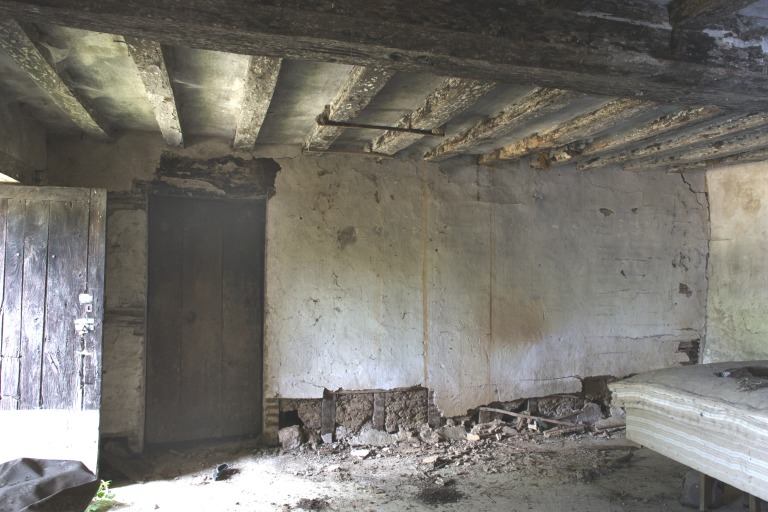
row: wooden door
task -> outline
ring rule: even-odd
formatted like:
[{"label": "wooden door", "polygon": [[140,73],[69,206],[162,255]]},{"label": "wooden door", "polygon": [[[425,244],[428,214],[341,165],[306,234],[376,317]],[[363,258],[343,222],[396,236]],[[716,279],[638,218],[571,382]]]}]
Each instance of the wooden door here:
[{"label": "wooden door", "polygon": [[4,185],[0,189],[0,293],[2,297],[2,335],[0,339],[0,462],[22,457],[82,460],[94,473],[97,468],[100,407],[106,193],[102,190]]},{"label": "wooden door", "polygon": [[237,202],[151,196],[149,206],[149,273],[145,440],[148,444],[258,434],[261,426],[263,293],[265,201]]}]

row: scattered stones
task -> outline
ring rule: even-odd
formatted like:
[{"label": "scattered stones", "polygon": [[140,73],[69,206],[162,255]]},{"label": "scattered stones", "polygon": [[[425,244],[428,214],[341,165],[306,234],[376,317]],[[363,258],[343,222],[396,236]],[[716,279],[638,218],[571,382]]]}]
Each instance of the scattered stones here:
[{"label": "scattered stones", "polygon": [[457,441],[466,439],[466,429],[462,426],[446,426],[437,430],[437,434],[441,437],[440,438],[452,441]]},{"label": "scattered stones", "polygon": [[600,406],[595,403],[590,402],[586,404],[576,417],[576,422],[579,423],[589,424],[593,424],[600,420],[604,418]]},{"label": "scattered stones", "polygon": [[294,426],[286,427],[278,431],[278,435],[279,441],[284,450],[292,450],[300,447],[303,441],[302,428],[295,424]]},{"label": "scattered stones", "polygon": [[356,450],[352,450],[350,453],[351,456],[358,457],[362,459],[366,458],[370,455],[372,451],[369,449],[360,449]]}]

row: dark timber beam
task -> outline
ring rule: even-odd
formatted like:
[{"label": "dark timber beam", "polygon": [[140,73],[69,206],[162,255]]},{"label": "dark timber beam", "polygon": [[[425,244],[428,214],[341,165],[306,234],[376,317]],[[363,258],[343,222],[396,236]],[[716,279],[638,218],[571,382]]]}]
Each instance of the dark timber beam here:
[{"label": "dark timber beam", "polygon": [[50,98],[55,105],[76,125],[86,134],[100,140],[111,140],[110,131],[106,124],[92,107],[88,98],[82,95],[75,88],[70,88],[56,71],[51,61],[46,57],[50,54],[46,51],[41,51],[36,28],[28,23],[19,23],[10,19],[2,19],[0,23],[0,46],[8,55]]},{"label": "dark timber beam", "polygon": [[582,161],[612,151],[618,150],[630,144],[671,132],[702,122],[722,114],[720,109],[713,107],[689,107],[656,117],[647,122],[636,125],[627,130],[592,140],[584,139],[555,148],[547,152],[543,157],[548,165],[557,165],[576,160]]},{"label": "dark timber beam", "polygon": [[[448,78],[441,85],[428,95],[422,104],[409,114],[400,119],[395,126],[422,129],[433,129],[441,126],[469,107],[495,87],[494,83],[480,81],[462,78]],[[369,144],[368,150],[375,153],[392,155],[406,148],[422,138],[422,136],[389,130],[376,138]]]},{"label": "dark timber beam", "polygon": [[539,133],[534,134],[497,149],[490,153],[481,156],[478,162],[482,165],[488,165],[499,160],[514,160],[535,152],[554,147],[556,145],[571,142],[581,137],[588,138],[610,128],[654,107],[656,104],[634,99],[616,99],[596,110],[576,117],[552,127]]},{"label": "dark timber beam", "polygon": [[126,45],[144,84],[149,102],[154,112],[157,122],[166,144],[173,147],[183,147],[183,137],[176,105],[175,97],[172,88],[167,67],[160,44],[148,40],[131,37],[124,37]]},{"label": "dark timber beam", "polygon": [[638,171],[700,161],[737,154],[768,146],[768,126],[758,129],[739,133],[729,138],[720,138],[707,143],[688,147],[682,150],[659,156],[636,160],[632,160],[623,164],[623,169],[629,171]]},{"label": "dark timber beam", "polygon": [[253,148],[267,113],[276,85],[281,66],[282,60],[278,58],[259,56],[252,56],[249,60],[245,82],[243,99],[232,147],[237,150],[249,150]]},{"label": "dark timber beam", "polygon": [[[239,53],[380,67],[482,80],[563,88],[612,97],[634,97],[665,104],[718,105],[745,110],[764,109],[768,95],[768,83],[762,70],[762,48],[755,47],[761,53],[710,51],[671,53],[670,44],[672,29],[662,6],[652,2],[619,2],[615,0],[572,1],[568,0],[447,2],[440,0],[390,0],[383,9],[378,2],[290,0],[192,0],[185,2],[165,0],[0,0],[0,16],[150,39],[163,44]],[[701,32],[701,45],[717,48],[715,37]],[[645,9],[643,18],[634,12]]]},{"label": "dark timber beam", "polygon": [[36,172],[34,168],[18,159],[0,150],[0,175],[0,183],[14,182],[6,179],[6,177],[19,183],[25,185],[33,185]]},{"label": "dark timber beam", "polygon": [[690,28],[704,28],[719,20],[737,13],[742,9],[757,2],[754,0],[674,0],[668,5],[670,23],[675,27]]},{"label": "dark timber beam", "polygon": [[762,127],[768,124],[768,113],[752,113],[745,115],[732,115],[716,119],[704,125],[696,125],[693,129],[673,134],[665,138],[649,140],[638,146],[596,157],[576,164],[577,170],[584,170],[618,164],[623,164],[631,160],[646,158],[657,158],[664,154],[680,150],[689,146],[701,144],[708,141],[715,143],[734,134]]},{"label": "dark timber beam", "polygon": [[489,143],[498,138],[503,137],[523,128],[538,117],[546,116],[563,108],[576,99],[583,96],[578,93],[557,89],[537,89],[526,95],[493,116],[479,122],[470,128],[435,147],[424,156],[424,160],[435,161],[441,161],[454,155],[466,152],[481,145]]},{"label": "dark timber beam", "polygon": [[[353,68],[344,84],[328,108],[328,119],[332,121],[347,122],[356,118],[359,114],[379,92],[394,74],[393,70],[381,68],[369,68],[357,66]],[[327,151],[345,128],[332,126],[318,125],[312,130],[306,141],[304,147],[306,151]]]}]

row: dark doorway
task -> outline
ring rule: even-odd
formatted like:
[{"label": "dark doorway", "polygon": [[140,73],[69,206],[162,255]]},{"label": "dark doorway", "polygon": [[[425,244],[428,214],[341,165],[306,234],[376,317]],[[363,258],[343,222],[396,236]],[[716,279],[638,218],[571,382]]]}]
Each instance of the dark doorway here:
[{"label": "dark doorway", "polygon": [[231,201],[149,196],[148,320],[146,392],[146,443],[161,443],[260,434],[262,399],[262,354],[265,200]]}]

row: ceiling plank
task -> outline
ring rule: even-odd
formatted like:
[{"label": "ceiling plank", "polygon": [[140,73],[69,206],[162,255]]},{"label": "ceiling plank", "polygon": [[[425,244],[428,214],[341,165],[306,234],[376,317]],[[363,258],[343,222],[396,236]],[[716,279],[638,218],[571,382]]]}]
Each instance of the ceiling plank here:
[{"label": "ceiling plank", "polygon": [[157,122],[166,144],[172,147],[183,147],[183,136],[175,99],[166,63],[160,43],[148,40],[130,37],[123,37],[130,54],[139,72],[141,79],[145,86],[147,97],[156,117]]},{"label": "ceiling plank", "polygon": [[[196,0],[192,2],[162,2],[147,0],[0,0],[0,16],[146,38],[165,44],[238,53],[371,66],[492,81],[563,88],[612,97],[636,97],[664,104],[715,105],[753,111],[764,107],[768,94],[768,84],[762,71],[763,53],[711,51],[672,53],[669,43],[673,31],[667,20],[654,14],[640,20],[624,1],[606,0],[575,2],[565,0],[445,2],[441,0],[391,0],[383,10],[377,3],[342,0],[321,3],[308,0]],[[716,35],[701,33],[701,44],[717,48]]]},{"label": "ceiling plank", "polygon": [[625,162],[622,167],[627,171],[638,171],[675,165],[681,163],[691,163],[741,153],[768,146],[768,126],[740,133],[728,138],[721,138],[702,144],[690,146],[682,150],[662,155]]},{"label": "ceiling plank", "polygon": [[538,88],[496,114],[477,123],[468,129],[443,142],[424,155],[424,159],[430,161],[441,161],[458,154],[466,152],[481,145],[489,143],[498,138],[506,136],[517,130],[522,128],[539,117],[545,116],[563,108],[575,100],[583,96],[579,93],[558,89],[546,89]]},{"label": "ceiling plank", "polygon": [[667,168],[667,173],[677,173],[694,172],[722,166],[733,165],[756,162],[763,162],[768,160],[768,146],[750,151],[724,156],[696,162],[679,164],[673,165]]},{"label": "ceiling plank", "polygon": [[654,103],[633,99],[616,99],[594,111],[575,117],[541,132],[533,134],[481,156],[478,162],[482,165],[489,165],[500,160],[514,160],[538,151],[551,148],[557,145],[572,142],[579,138],[588,138],[619,124],[643,112],[655,107]]},{"label": "ceiling plank", "polygon": [[[469,107],[495,87],[495,83],[462,78],[448,78],[428,95],[422,103],[414,110],[402,118],[396,123],[396,127],[409,127],[419,129],[433,129],[441,126]],[[421,135],[390,130],[373,139],[367,148],[373,153],[392,155],[408,147],[423,137]]]},{"label": "ceiling plank", "polygon": [[670,23],[675,27],[694,28],[704,28],[724,18],[735,14],[742,9],[757,2],[757,0],[674,0],[668,6]]},{"label": "ceiling plank", "polygon": [[88,98],[66,84],[64,78],[58,74],[49,58],[49,52],[41,51],[36,28],[29,23],[20,23],[10,19],[0,20],[0,46],[13,60],[51,99],[54,104],[77,126],[86,134],[99,140],[111,140],[111,132],[106,123],[92,106]]},{"label": "ceiling plank", "polygon": [[622,164],[631,160],[646,158],[652,158],[684,148],[693,144],[700,144],[706,141],[717,141],[737,133],[765,126],[768,122],[768,113],[752,113],[748,114],[732,114],[718,118],[703,125],[697,125],[693,129],[675,133],[665,138],[646,140],[642,144],[583,161],[576,162],[576,170],[586,170],[611,165]]},{"label": "ceiling plank", "polygon": [[240,113],[238,119],[232,147],[237,150],[249,150],[253,148],[265,118],[272,99],[283,59],[261,56],[250,56],[244,88],[244,94]]},{"label": "ceiling plank", "polygon": [[576,160],[583,160],[612,151],[618,150],[632,143],[658,136],[663,134],[682,129],[693,124],[702,122],[722,114],[722,110],[715,107],[688,107],[659,116],[645,123],[638,124],[625,131],[605,136],[593,141],[584,139],[555,148],[547,152],[544,156],[547,165],[558,165]]},{"label": "ceiling plank", "polygon": [[[345,122],[355,119],[359,114],[381,90],[394,74],[394,70],[382,68],[373,68],[356,66],[351,71],[345,82],[334,99],[328,107],[328,117],[330,121]],[[305,151],[327,151],[343,131],[343,127],[323,125],[318,124],[313,128],[304,145]]]}]

